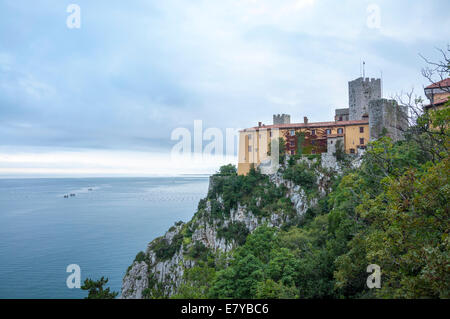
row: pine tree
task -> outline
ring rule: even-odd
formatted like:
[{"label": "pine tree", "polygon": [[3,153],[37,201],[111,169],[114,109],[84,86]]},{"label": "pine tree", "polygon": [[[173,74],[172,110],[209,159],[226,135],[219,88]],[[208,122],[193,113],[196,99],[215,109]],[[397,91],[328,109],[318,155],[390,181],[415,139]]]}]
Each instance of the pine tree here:
[{"label": "pine tree", "polygon": [[108,278],[104,279],[103,275],[100,280],[96,281],[92,281],[94,280],[88,278],[84,281],[84,285],[80,287],[82,288],[81,289],[89,291],[88,296],[84,299],[113,299],[119,294],[116,292],[110,292],[110,288],[108,288],[104,289],[104,285],[108,282]]}]

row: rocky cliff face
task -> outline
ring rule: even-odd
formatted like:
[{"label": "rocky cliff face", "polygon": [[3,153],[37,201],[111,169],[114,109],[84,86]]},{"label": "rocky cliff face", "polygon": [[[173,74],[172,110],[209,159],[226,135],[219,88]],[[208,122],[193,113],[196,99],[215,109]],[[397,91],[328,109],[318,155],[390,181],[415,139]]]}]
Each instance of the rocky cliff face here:
[{"label": "rocky cliff face", "polygon": [[[157,238],[150,243],[144,253],[140,253],[129,268],[123,280],[121,298],[142,298],[169,297],[175,293],[182,282],[185,270],[194,266],[196,262],[195,255],[197,250],[208,249],[217,252],[229,252],[241,244],[232,236],[225,236],[230,229],[237,228],[240,233],[244,232],[250,233],[263,224],[273,227],[280,227],[301,218],[309,208],[317,202],[318,197],[309,200],[303,188],[283,178],[283,174],[280,172],[269,176],[261,195],[254,195],[253,202],[243,199],[227,211],[227,206],[221,192],[214,194],[213,189],[220,180],[210,179],[209,196],[199,204],[199,209],[192,219],[187,223],[179,222],[161,237]],[[259,207],[263,206],[264,196],[270,193],[268,188],[282,192],[277,202],[284,199],[291,203],[287,209],[277,207],[265,214],[257,213]],[[326,186],[329,176],[317,171],[318,196],[325,194]]]}]

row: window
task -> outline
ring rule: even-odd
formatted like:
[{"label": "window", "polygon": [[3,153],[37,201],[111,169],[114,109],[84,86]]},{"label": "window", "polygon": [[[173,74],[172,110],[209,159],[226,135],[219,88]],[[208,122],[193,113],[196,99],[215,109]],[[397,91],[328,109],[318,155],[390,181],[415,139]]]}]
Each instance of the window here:
[{"label": "window", "polygon": [[341,115],[339,118],[339,121],[342,121],[343,119]]},{"label": "window", "polygon": [[295,141],[290,141],[290,146],[293,147],[295,146]]},{"label": "window", "polygon": [[270,137],[272,137],[272,131],[270,131]]},{"label": "window", "polygon": [[343,129],[341,128],[339,128],[337,132],[339,133],[337,134],[343,134]]},{"label": "window", "polygon": [[364,145],[364,138],[360,138],[360,144],[363,145]]},{"label": "window", "polygon": [[252,139],[252,135],[250,133],[248,136],[249,141],[250,140]]},{"label": "window", "polygon": [[252,152],[252,146],[248,146],[248,152]]},{"label": "window", "polygon": [[355,149],[351,148],[350,151],[351,154],[355,154]]},{"label": "window", "polygon": [[364,133],[364,127],[360,127],[360,133]]},{"label": "window", "polygon": [[290,130],[290,136],[295,136],[295,130]]},{"label": "window", "polygon": [[333,141],[331,139],[330,144],[333,144]]},{"label": "window", "polygon": [[331,129],[326,129],[326,133],[327,135],[331,134]]},{"label": "window", "polygon": [[316,135],[316,131],[314,128],[311,132],[311,135]]}]

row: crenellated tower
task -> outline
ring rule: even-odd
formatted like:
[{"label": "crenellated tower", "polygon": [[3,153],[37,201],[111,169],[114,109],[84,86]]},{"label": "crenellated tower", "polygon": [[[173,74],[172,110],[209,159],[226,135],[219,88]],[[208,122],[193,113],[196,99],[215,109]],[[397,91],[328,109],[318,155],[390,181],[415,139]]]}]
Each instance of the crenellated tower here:
[{"label": "crenellated tower", "polygon": [[273,117],[273,123],[274,125],[281,124],[290,124],[291,122],[290,115],[286,114],[274,114]]},{"label": "crenellated tower", "polygon": [[349,82],[349,120],[360,120],[369,115],[369,108],[368,108],[370,100],[376,100],[382,98],[381,87],[381,79],[367,78],[360,77],[355,80]]}]

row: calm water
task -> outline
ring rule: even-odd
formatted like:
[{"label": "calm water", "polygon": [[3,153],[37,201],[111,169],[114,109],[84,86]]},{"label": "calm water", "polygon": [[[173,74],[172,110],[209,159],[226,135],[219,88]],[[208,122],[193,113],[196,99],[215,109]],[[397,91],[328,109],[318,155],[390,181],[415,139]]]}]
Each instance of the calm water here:
[{"label": "calm water", "polygon": [[[194,213],[199,199],[205,197],[209,180],[205,177],[177,177],[175,178],[113,178],[63,179],[18,179],[0,180],[0,298],[83,298],[87,293],[79,289],[68,289],[66,285],[67,276],[66,267],[70,264],[78,264],[81,268],[82,282],[86,277],[95,278],[105,276],[109,278],[109,286],[114,290],[120,292],[122,278],[137,253],[145,249],[148,242],[164,233],[176,220],[188,221]],[[75,193],[75,197],[65,199],[64,194]]]}]

